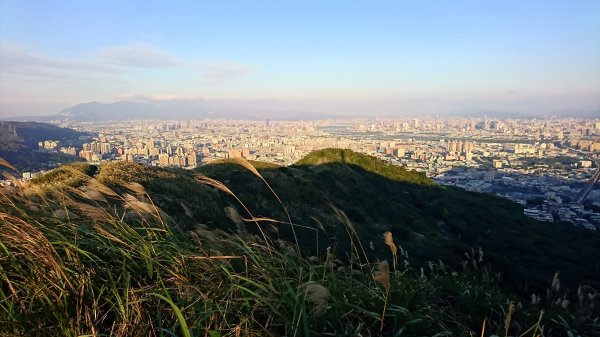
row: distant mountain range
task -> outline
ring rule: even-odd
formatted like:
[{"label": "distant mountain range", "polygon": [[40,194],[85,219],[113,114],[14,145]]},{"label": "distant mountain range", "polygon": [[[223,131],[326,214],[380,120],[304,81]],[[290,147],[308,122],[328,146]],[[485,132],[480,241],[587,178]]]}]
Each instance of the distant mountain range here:
[{"label": "distant mountain range", "polygon": [[493,118],[508,119],[520,119],[543,118],[553,117],[564,118],[600,118],[600,109],[583,110],[579,109],[562,109],[546,112],[517,113],[505,111],[481,110],[474,110],[470,111],[465,111],[449,114],[462,117],[471,118],[481,118],[485,116]]},{"label": "distant mountain range", "polygon": [[308,102],[287,103],[280,101],[264,100],[245,101],[227,100],[191,99],[157,100],[149,99],[132,99],[109,103],[91,102],[79,104],[63,110],[56,114],[39,116],[29,116],[14,118],[14,120],[43,122],[58,121],[92,122],[103,121],[114,121],[152,119],[158,120],[189,119],[280,120],[310,120],[352,118],[366,118],[378,116],[386,118],[407,117],[437,117],[457,116],[469,118],[480,118],[485,116],[493,118],[518,118],[522,119],[555,117],[592,118],[600,118],[600,109],[562,109],[542,111],[520,112],[514,112],[506,110],[494,110],[482,108],[474,108],[454,110],[426,115],[406,115],[402,113],[403,109],[399,105],[397,113],[389,107],[376,113],[356,113],[362,110],[360,106],[343,108],[334,104],[330,107],[334,113],[319,112],[322,108],[319,104]]},{"label": "distant mountain range", "polygon": [[65,120],[84,122],[132,120],[141,119],[157,119],[161,120],[174,119],[225,119],[258,120],[270,119],[275,120],[310,120],[331,118],[336,116],[327,114],[296,110],[290,110],[267,107],[256,104],[245,107],[241,107],[222,102],[215,102],[197,99],[199,100],[178,100],[158,101],[154,100],[140,101],[119,101],[112,103],[105,103],[93,102],[79,104],[63,110],[55,115],[23,117],[18,120],[52,121]]}]

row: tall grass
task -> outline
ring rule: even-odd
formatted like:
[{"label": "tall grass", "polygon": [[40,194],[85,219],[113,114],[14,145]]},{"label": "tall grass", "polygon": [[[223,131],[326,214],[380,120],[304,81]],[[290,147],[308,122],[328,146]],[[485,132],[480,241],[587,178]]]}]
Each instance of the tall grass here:
[{"label": "tall grass", "polygon": [[[410,264],[397,264],[397,248],[390,234],[382,234],[376,245],[388,245],[394,272],[385,261],[370,262],[351,222],[341,209],[333,208],[334,214],[345,224],[352,243],[349,262],[337,260],[328,249],[321,258],[305,258],[298,254],[302,247],[294,243],[276,243],[263,231],[262,239],[198,227],[184,232],[156,206],[141,185],[129,184],[121,194],[91,177],[73,173],[68,185],[53,183],[51,190],[33,189],[1,195],[0,211],[0,335],[53,336],[412,336],[480,335],[482,322],[486,322],[485,335],[522,336],[557,336],[575,332],[582,336],[600,332],[596,312],[589,308],[598,303],[593,289],[579,288],[579,301],[563,306],[567,293],[558,286],[558,274],[551,291],[539,302],[531,303],[504,293],[499,280],[488,271],[482,262],[483,254],[467,253],[463,271],[452,271],[440,262],[431,264],[425,269],[413,270]],[[255,223],[259,228],[273,219],[254,217],[247,208],[249,218],[231,216],[238,221]],[[229,188],[216,180],[200,176],[198,180],[236,197]]]}]

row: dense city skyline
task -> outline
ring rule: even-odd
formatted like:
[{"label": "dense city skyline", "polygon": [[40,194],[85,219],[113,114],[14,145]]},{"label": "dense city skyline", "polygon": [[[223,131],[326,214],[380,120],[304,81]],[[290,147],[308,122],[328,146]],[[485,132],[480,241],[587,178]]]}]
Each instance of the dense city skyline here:
[{"label": "dense city skyline", "polygon": [[371,3],[329,2],[325,3],[229,2],[191,3],[105,2],[93,4],[76,2],[51,3],[32,1],[20,2],[2,0],[0,6],[0,117],[53,114],[77,104],[90,101],[147,100],[197,99],[267,109],[295,109],[320,113],[363,115],[389,115],[442,114],[481,110],[523,113],[561,113],[565,111],[597,111],[600,105],[600,3],[593,1],[537,1],[441,2],[434,5],[420,2],[381,2]]},{"label": "dense city skyline", "polygon": [[[600,191],[594,186],[599,177],[600,153],[600,119],[526,119],[466,118],[358,119],[298,121],[248,121],[227,119],[131,121],[63,122],[58,125],[83,131],[79,139],[41,138],[33,146],[40,155],[56,156],[54,162],[38,163],[46,169],[62,164],[61,160],[74,160],[77,156],[94,165],[125,161],[151,166],[184,168],[190,170],[222,161],[242,158],[253,161],[285,166],[294,166],[315,151],[336,148],[352,150],[392,164],[422,173],[442,185],[458,186],[467,190],[495,194],[521,204],[526,215],[542,221],[566,221],[593,230],[600,224],[600,212],[585,209],[582,204],[586,200],[599,206]],[[28,123],[7,122],[8,133],[16,134]],[[24,181],[39,176],[40,172],[34,170],[21,173]],[[9,179],[0,184],[14,184]]]}]

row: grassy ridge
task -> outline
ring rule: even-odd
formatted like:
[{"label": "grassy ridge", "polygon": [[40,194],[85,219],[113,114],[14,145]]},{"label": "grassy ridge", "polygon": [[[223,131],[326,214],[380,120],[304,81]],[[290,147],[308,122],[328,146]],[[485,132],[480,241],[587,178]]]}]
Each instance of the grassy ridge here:
[{"label": "grassy ridge", "polygon": [[[457,240],[456,221],[464,219],[464,233],[472,233],[474,242],[482,242],[507,233],[494,231],[493,222],[470,232],[467,214],[483,220],[487,214],[485,208],[477,210],[465,207],[482,198],[487,205],[509,206],[499,199],[432,186],[395,182],[352,165],[329,164],[316,167],[266,168],[257,172],[233,162],[200,168],[201,173],[225,179],[202,185],[194,172],[154,168],[128,163],[112,163],[96,169],[87,165],[66,166],[13,193],[3,195],[0,216],[0,334],[67,336],[91,335],[138,336],[259,336],[384,335],[388,336],[479,335],[485,323],[485,335],[535,336],[592,335],[599,333],[597,292],[588,285],[565,287],[564,270],[553,279],[555,260],[549,260],[544,268],[552,271],[544,282],[548,292],[528,291],[525,296],[506,284],[505,275],[499,275],[488,250],[469,245],[469,240],[455,246],[460,255],[439,248]],[[379,218],[375,192],[394,201],[402,214],[412,213],[411,227],[405,230],[376,223],[368,229],[362,224]],[[285,219],[284,210],[264,182],[267,181],[289,211],[303,246],[296,247],[288,234],[290,223],[247,219],[240,201],[255,215]],[[563,234],[581,242],[582,256],[593,256],[593,237],[586,241],[568,228]],[[515,239],[514,248],[503,253],[508,258],[525,258],[532,254]],[[310,241],[318,231],[301,227],[316,220],[296,220],[314,213],[323,228],[318,240]],[[552,241],[555,230],[536,244],[550,245],[562,255],[560,243]],[[496,214],[501,221],[520,220],[522,215],[506,208],[506,215]],[[436,255],[427,263],[414,258],[422,249]],[[373,212],[357,223],[360,213],[347,211],[360,206]],[[354,179],[358,189],[336,184],[334,179]],[[452,194],[457,194],[450,204],[434,205]],[[323,203],[318,213],[303,212],[319,203]],[[437,234],[429,226],[425,214],[431,214]],[[256,229],[257,225],[268,234],[264,239]],[[510,262],[528,268],[526,260]],[[328,239],[315,247],[323,236]],[[226,218],[222,208],[230,209]],[[456,205],[465,206],[459,213]]]},{"label": "grassy ridge", "polygon": [[[447,264],[458,267],[465,251],[480,247],[505,281],[523,293],[545,291],[546,284],[556,271],[561,271],[564,284],[572,288],[584,283],[600,288],[600,261],[592,257],[600,256],[600,236],[565,224],[550,224],[538,222],[524,216],[519,205],[498,197],[465,191],[461,189],[392,180],[352,164],[330,163],[313,166],[301,165],[287,168],[271,166],[258,170],[284,203],[284,208],[264,182],[238,163],[226,161],[200,167],[196,172],[174,169],[168,170],[124,162],[114,162],[102,166],[97,172],[83,164],[65,166],[33,181],[31,185],[50,190],[57,183],[77,187],[92,175],[100,182],[120,193],[131,192],[121,185],[130,182],[139,183],[145,188],[153,202],[184,230],[200,225],[225,230],[232,228],[232,222],[222,210],[233,206],[244,218],[252,217],[231,196],[199,183],[193,175],[200,173],[221,181],[233,191],[254,215],[268,217],[287,223],[289,215],[294,227],[268,225],[262,226],[268,234],[292,242],[296,233],[302,253],[315,256],[328,246],[343,260],[350,260],[348,253],[352,242],[347,238],[346,227],[334,210],[339,209],[353,225],[369,258],[378,259],[386,254],[385,247],[371,246],[383,232],[391,231],[400,246],[411,252],[409,259],[414,266],[422,266],[443,256]],[[71,177],[69,167],[88,173]],[[255,225],[248,225],[248,230],[255,234],[260,234]],[[371,157],[371,162],[380,162]]]},{"label": "grassy ridge", "polygon": [[[387,263],[359,261],[352,265],[341,263],[328,254],[320,258],[305,259],[292,254],[289,245],[270,246],[251,236],[243,241],[237,236],[197,229],[186,233],[164,224],[158,216],[145,221],[126,223],[110,217],[103,221],[82,216],[77,220],[42,223],[32,218],[15,218],[3,212],[0,222],[3,255],[0,276],[3,281],[1,297],[0,329],[3,333],[19,335],[73,336],[86,335],[143,336],[177,335],[182,336],[223,336],[228,334],[249,336],[324,335],[350,336],[375,334],[416,336],[442,334],[462,335],[479,332],[481,323],[486,319],[488,332],[503,333],[506,318],[511,335],[546,326],[547,336],[562,335],[568,331],[593,332],[589,300],[562,308],[564,292],[556,290],[536,304],[520,301],[503,292],[497,281],[484,267],[475,253],[465,259],[465,269],[457,272],[437,262],[424,270],[414,270],[404,262],[405,256],[398,254],[397,272]],[[539,313],[545,308],[547,312],[538,324]],[[387,260],[394,261],[394,254],[390,252]],[[386,245],[382,236],[377,245]]]},{"label": "grassy ridge", "polygon": [[[522,292],[544,291],[546,283],[558,269],[562,272],[563,281],[571,287],[576,287],[580,283],[591,283],[596,287],[600,287],[600,261],[592,257],[600,255],[600,235],[563,224],[551,224],[538,222],[524,216],[520,206],[500,197],[465,191],[458,188],[438,186],[424,183],[418,178],[412,180],[406,177],[396,180],[390,179],[382,174],[385,163],[365,155],[355,155],[364,161],[368,160],[367,169],[360,165],[340,163],[335,157],[318,165],[300,164],[288,168],[268,169],[260,171],[285,203],[295,224],[319,229],[318,238],[313,230],[298,229],[300,241],[309,253],[314,254],[314,248],[331,246],[342,257],[350,246],[345,227],[331,208],[341,209],[353,224],[364,247],[384,232],[390,230],[401,246],[411,252],[410,262],[416,265],[423,265],[444,255],[446,262],[455,266],[459,265],[464,253],[472,247],[481,247],[487,258],[503,276],[504,280]],[[261,181],[239,166],[207,165],[199,170],[229,185],[255,213],[281,219],[287,218],[281,207]],[[385,249],[377,246],[367,250],[368,255],[375,258],[383,256]],[[291,234],[288,228],[278,228],[278,235],[290,240]],[[318,150],[309,162],[317,163],[323,152]],[[407,171],[393,166],[399,176]],[[338,154],[349,151],[333,151]]]},{"label": "grassy ridge", "polygon": [[403,167],[398,166],[380,160],[376,160],[371,156],[360,153],[347,149],[328,148],[312,152],[296,163],[294,166],[311,166],[325,164],[341,164],[358,166],[368,172],[380,175],[391,180],[401,181],[411,183],[423,185],[434,185],[434,182],[423,173],[412,170],[407,170]]}]

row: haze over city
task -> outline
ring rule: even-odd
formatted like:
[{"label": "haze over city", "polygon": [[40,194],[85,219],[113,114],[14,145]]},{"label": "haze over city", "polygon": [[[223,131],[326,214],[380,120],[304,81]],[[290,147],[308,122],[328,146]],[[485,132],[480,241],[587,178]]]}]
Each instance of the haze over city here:
[{"label": "haze over city", "polygon": [[44,2],[4,1],[0,2],[0,118],[55,114],[77,104],[91,102],[186,100],[255,109],[294,110],[343,116],[402,116],[459,114],[485,111],[541,115],[575,115],[598,116],[600,104],[600,1],[493,1],[411,2],[385,1],[370,2],[330,1],[325,2],[227,1],[178,3],[139,1],[106,1],[93,4],[78,1]]}]

